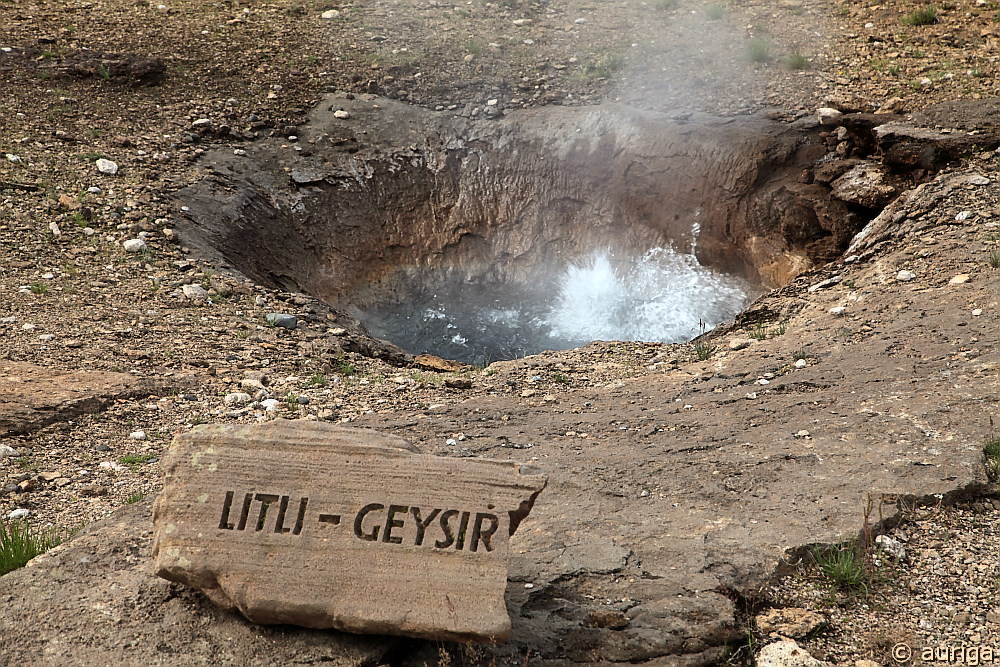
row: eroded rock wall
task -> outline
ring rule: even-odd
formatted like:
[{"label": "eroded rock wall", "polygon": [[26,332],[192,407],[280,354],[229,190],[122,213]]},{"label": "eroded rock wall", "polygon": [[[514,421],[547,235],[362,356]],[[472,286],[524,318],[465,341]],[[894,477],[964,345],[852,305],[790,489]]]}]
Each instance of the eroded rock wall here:
[{"label": "eroded rock wall", "polygon": [[220,150],[207,156],[214,175],[178,195],[191,211],[183,231],[194,245],[211,248],[238,269],[267,284],[308,292],[332,301],[360,304],[391,292],[403,297],[413,276],[456,271],[469,280],[488,278],[511,282],[532,281],[547,267],[562,265],[598,247],[640,251],[661,244],[696,253],[703,264],[740,275],[762,288],[782,284],[815,262],[834,258],[860,226],[859,217],[823,185],[798,182],[802,173],[826,153],[812,121],[783,124],[761,118],[722,119],[688,114],[675,117],[616,106],[524,110],[492,122],[477,122],[384,100],[331,97],[319,106],[295,142],[270,140],[249,148],[243,156]]}]

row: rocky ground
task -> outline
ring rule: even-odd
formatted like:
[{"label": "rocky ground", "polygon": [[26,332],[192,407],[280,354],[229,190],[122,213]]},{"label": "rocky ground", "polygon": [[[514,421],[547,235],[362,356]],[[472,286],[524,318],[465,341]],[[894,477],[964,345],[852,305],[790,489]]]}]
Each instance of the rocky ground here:
[{"label": "rocky ground", "polygon": [[[700,362],[693,347],[616,343],[449,373],[391,365],[344,349],[322,323],[324,307],[307,297],[271,291],[192,260],[173,233],[177,212],[166,194],[204,175],[198,158],[208,144],[239,148],[257,137],[292,135],[312,104],[333,89],[376,93],[477,118],[527,106],[617,100],[661,111],[693,108],[726,115],[768,110],[810,111],[831,97],[847,108],[915,110],[933,102],[996,96],[1000,24],[994,3],[965,1],[940,6],[931,26],[901,23],[924,3],[738,2],[717,5],[691,2],[443,3],[127,3],[115,2],[0,2],[0,294],[0,429],[3,514],[27,517],[34,527],[73,531],[130,504],[136,522],[159,483],[157,459],[175,433],[205,421],[313,418],[393,429],[429,451],[458,455],[536,455],[582,486],[586,478],[606,498],[654,499],[656,512],[668,512],[676,497],[655,456],[631,455],[631,446],[678,450],[673,433],[721,446],[775,440],[793,457],[843,457],[853,474],[868,474],[856,453],[883,441],[898,448],[899,469],[875,471],[888,478],[935,465],[962,475],[977,494],[988,489],[983,470],[970,468],[991,431],[997,388],[996,161],[992,153],[975,153],[900,209],[902,225],[881,233],[859,264],[838,264],[766,297],[754,308],[771,313],[762,330],[748,323],[716,339],[719,355]],[[812,569],[759,591],[752,604],[807,607],[824,614],[828,623],[805,642],[817,656],[845,665],[864,658],[893,665],[892,646],[988,645],[997,623],[995,508],[990,498],[937,507],[933,489],[908,492],[929,507],[904,511],[895,534],[908,553],[900,565],[881,555],[867,596],[834,595]],[[72,641],[63,652],[35,626],[16,636],[6,626],[0,649],[28,664],[73,663]],[[33,598],[66,617],[83,612],[40,595],[47,570],[28,568],[1,593],[6,608],[29,612]],[[226,655],[217,626],[204,658],[249,663],[259,636]],[[734,458],[719,469],[719,493],[750,493]],[[307,325],[293,331],[267,325],[267,313],[295,313]],[[668,415],[641,414],[651,395],[680,401]],[[171,589],[163,595],[176,622],[192,594]],[[808,287],[832,275],[841,279],[832,289],[809,292]],[[273,410],[233,395],[263,393]],[[183,286],[208,289],[211,299],[190,298]],[[141,562],[141,535],[123,560]],[[139,647],[121,642],[122,660],[139,655]],[[752,340],[746,350],[729,350],[731,338]],[[80,564],[57,561],[55,579]],[[377,659],[358,646],[356,664]],[[146,247],[130,253],[123,244],[136,238]],[[849,501],[859,527],[863,502]],[[520,576],[557,578],[524,567]],[[599,660],[579,647],[574,660]],[[172,647],[189,635],[180,633],[163,640]],[[74,546],[98,554],[100,543]]]}]

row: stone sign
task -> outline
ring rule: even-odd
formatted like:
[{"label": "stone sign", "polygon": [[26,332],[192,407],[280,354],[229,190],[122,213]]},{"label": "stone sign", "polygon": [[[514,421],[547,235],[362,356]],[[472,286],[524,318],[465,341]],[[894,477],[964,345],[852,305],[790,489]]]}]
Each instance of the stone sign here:
[{"label": "stone sign", "polygon": [[164,459],[164,488],[154,506],[154,558],[157,575],[201,589],[216,605],[238,610],[251,621],[464,641],[503,640],[511,629],[504,598],[507,577],[508,540],[546,483],[546,476],[516,462],[479,459],[459,459],[419,454],[404,440],[371,431],[314,422],[281,420],[259,425],[204,425],[178,436]]}]

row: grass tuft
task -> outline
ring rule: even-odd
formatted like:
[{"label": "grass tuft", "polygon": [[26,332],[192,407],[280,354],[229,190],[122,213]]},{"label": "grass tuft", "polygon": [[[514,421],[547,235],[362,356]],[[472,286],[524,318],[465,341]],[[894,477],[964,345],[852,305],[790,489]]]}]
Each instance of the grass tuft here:
[{"label": "grass tuft", "polygon": [[694,350],[698,360],[703,361],[707,360],[712,357],[717,349],[717,347],[706,342],[699,342],[695,344]]},{"label": "grass tuft", "polygon": [[35,533],[26,522],[0,520],[0,576],[24,566],[29,560],[61,543],[61,539],[52,532],[41,534]]},{"label": "grass tuft", "polygon": [[989,255],[988,260],[990,267],[995,269],[1000,268],[1000,251],[996,250],[992,250]]},{"label": "grass tuft", "polygon": [[789,70],[796,71],[806,70],[810,68],[810,64],[808,58],[804,55],[797,51],[794,51],[787,56],[786,64]]},{"label": "grass tuft", "polygon": [[1000,435],[991,435],[984,444],[983,451],[989,473],[995,476],[1000,475]]},{"label": "grass tuft", "polygon": [[920,26],[933,24],[937,22],[937,9],[933,6],[929,6],[918,10],[903,16],[900,20],[904,25],[915,26]]},{"label": "grass tuft", "polygon": [[747,44],[747,56],[750,61],[754,63],[764,63],[769,61],[771,57],[771,46],[770,41],[765,38],[754,38]]},{"label": "grass tuft", "polygon": [[834,588],[848,594],[867,593],[870,581],[870,574],[865,565],[864,559],[857,546],[852,543],[846,543],[825,548],[816,547],[813,551],[812,555],[818,570],[830,583]]}]

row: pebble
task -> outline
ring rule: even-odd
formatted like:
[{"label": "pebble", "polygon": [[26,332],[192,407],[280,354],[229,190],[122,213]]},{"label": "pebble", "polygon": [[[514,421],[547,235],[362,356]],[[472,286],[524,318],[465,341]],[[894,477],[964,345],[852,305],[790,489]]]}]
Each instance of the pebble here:
[{"label": "pebble", "polygon": [[0,460],[12,456],[19,456],[19,452],[15,449],[7,445],[0,444]]},{"label": "pebble", "polygon": [[37,338],[41,341],[49,342],[48,341],[54,340],[55,336],[54,334],[49,333],[47,334],[42,334]]},{"label": "pebble", "polygon": [[15,154],[10,153],[6,153],[6,157],[9,162],[13,164],[19,164],[23,163],[23,159],[19,156]]},{"label": "pebble", "polygon": [[973,174],[968,177],[967,182],[973,185],[987,185],[991,183],[990,179],[980,174]]},{"label": "pebble", "polygon": [[839,284],[843,279],[839,276],[835,276],[821,281],[809,287],[807,291],[811,293]]},{"label": "pebble", "polygon": [[146,440],[147,435],[143,430],[138,430],[130,433],[129,438],[135,440],[140,440],[138,441]]},{"label": "pebble", "polygon": [[445,444],[449,446],[455,446],[459,443],[453,438],[447,438]]},{"label": "pebble", "polygon": [[210,295],[200,284],[189,284],[181,287],[181,290],[184,296],[193,300],[200,300],[204,301],[209,299]]},{"label": "pebble", "polygon": [[970,281],[970,274],[959,274],[949,279],[949,284],[955,285],[962,284],[966,283]]},{"label": "pebble", "polygon": [[343,119],[345,120],[351,117],[350,113],[344,110],[336,110],[334,113],[334,117],[339,119]]},{"label": "pebble", "polygon": [[532,24],[532,19],[523,18],[521,19],[516,19],[512,21],[513,25],[518,27]]},{"label": "pebble", "polygon": [[99,172],[106,175],[115,175],[118,171],[118,165],[113,161],[102,158],[96,160],[95,164]]},{"label": "pebble", "polygon": [[447,378],[444,382],[445,387],[460,389],[471,389],[473,386],[472,380],[465,378]]},{"label": "pebble", "polygon": [[7,518],[11,520],[15,520],[25,518],[31,514],[29,510],[23,508],[19,508],[13,510],[7,514]]},{"label": "pebble", "polygon": [[107,445],[103,443],[99,444],[95,447],[96,451],[102,452],[106,452],[111,451],[111,448]]},{"label": "pebble", "polygon": [[109,461],[104,461],[97,466],[102,469],[110,470],[116,472],[122,472],[128,469],[125,466],[115,462]]},{"label": "pebble", "polygon": [[799,369],[807,367],[807,363],[806,359],[797,359],[794,364],[795,368]]},{"label": "pebble", "polygon": [[36,325],[29,323],[22,325],[22,330],[25,331],[32,331],[36,329]]},{"label": "pebble", "polygon": [[846,308],[843,306],[838,306],[836,307],[830,308],[828,312],[832,315],[836,317],[842,316],[846,312]]},{"label": "pebble", "polygon": [[824,107],[817,109],[816,114],[817,118],[821,125],[825,125],[830,126],[839,124],[844,115],[842,111],[829,107]]},{"label": "pebble", "polygon": [[906,555],[905,548],[900,541],[887,535],[880,535],[875,538],[875,542],[881,550],[892,556],[897,562],[905,559]]},{"label": "pebble", "polygon": [[227,394],[224,398],[224,403],[227,405],[241,405],[249,402],[253,399],[249,394],[242,392],[234,392]]},{"label": "pebble", "polygon": [[978,308],[971,311],[972,316],[977,316],[977,317],[982,315],[983,311],[983,310]]},{"label": "pebble", "polygon": [[972,215],[971,211],[966,210],[958,213],[955,217],[955,221],[963,221],[969,219]]},{"label": "pebble", "polygon": [[331,9],[326,11],[325,11],[320,15],[322,19],[330,20],[334,19],[339,18],[341,12],[335,9]]},{"label": "pebble", "polygon": [[578,18],[573,22],[576,24],[584,24],[588,23],[588,19],[584,18]]},{"label": "pebble", "polygon": [[750,346],[751,343],[749,339],[733,339],[729,341],[728,346],[730,350],[736,351],[744,349]]},{"label": "pebble", "polygon": [[261,405],[266,411],[271,412],[277,411],[280,402],[276,399],[271,398],[261,401]]},{"label": "pebble", "polygon": [[134,253],[141,252],[147,249],[146,243],[140,238],[127,240],[122,244],[125,251]]},{"label": "pebble", "polygon": [[910,271],[906,270],[900,270],[896,276],[896,280],[902,282],[907,282],[912,280],[916,278],[916,274]]},{"label": "pebble", "polygon": [[49,223],[49,229],[53,236],[53,237],[58,238],[61,236],[61,230],[55,221]]},{"label": "pebble", "polygon": [[295,329],[297,326],[297,319],[294,315],[279,313],[268,313],[265,318],[268,324],[276,327],[280,327],[288,329]]}]

